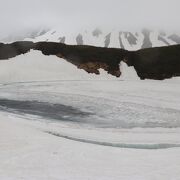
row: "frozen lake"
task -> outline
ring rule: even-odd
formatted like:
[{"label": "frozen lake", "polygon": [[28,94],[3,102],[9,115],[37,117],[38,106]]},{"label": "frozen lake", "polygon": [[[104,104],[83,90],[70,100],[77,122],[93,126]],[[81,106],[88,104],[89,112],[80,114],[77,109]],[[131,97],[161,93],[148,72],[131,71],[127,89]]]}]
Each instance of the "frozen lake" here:
[{"label": "frozen lake", "polygon": [[42,130],[57,136],[83,142],[111,146],[131,148],[143,148],[152,149],[176,147],[180,147],[180,142],[179,138],[180,132],[180,89],[179,80],[173,81],[169,80],[165,81],[112,81],[104,80],[95,81],[91,80],[87,81],[59,81],[47,81],[1,84],[0,105],[1,111],[7,112],[14,116],[23,117],[29,120],[36,120],[49,126]]}]

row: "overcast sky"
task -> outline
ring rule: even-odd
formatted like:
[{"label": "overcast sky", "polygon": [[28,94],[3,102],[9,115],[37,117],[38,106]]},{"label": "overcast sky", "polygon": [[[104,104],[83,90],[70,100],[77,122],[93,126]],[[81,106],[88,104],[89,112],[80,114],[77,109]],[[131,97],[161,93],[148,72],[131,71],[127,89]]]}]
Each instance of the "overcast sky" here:
[{"label": "overcast sky", "polygon": [[179,21],[180,17],[180,9],[179,11],[180,4],[180,0],[0,0],[1,4],[0,9],[0,13],[1,31],[0,35],[9,33],[14,31],[18,31],[26,28],[35,28],[41,26],[54,27],[71,28],[71,29],[79,27],[96,26],[100,26],[119,27],[124,29],[139,28],[148,27],[164,29],[171,29],[179,31],[180,29],[180,25]]}]

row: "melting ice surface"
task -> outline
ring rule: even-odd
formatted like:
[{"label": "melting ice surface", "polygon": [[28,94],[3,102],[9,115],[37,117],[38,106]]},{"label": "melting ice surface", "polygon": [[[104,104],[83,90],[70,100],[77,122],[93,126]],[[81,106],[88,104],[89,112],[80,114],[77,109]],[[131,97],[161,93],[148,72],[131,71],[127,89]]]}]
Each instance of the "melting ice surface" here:
[{"label": "melting ice surface", "polygon": [[[129,148],[144,148],[151,149],[175,147],[179,146],[180,142],[179,138],[180,132],[180,81],[178,78],[164,81],[149,81],[151,80],[140,81],[134,69],[129,67],[124,63],[120,64],[122,75],[120,79],[115,78],[105,74],[101,76],[89,75],[83,71],[78,69],[62,60],[53,56],[47,58],[38,52],[33,51],[25,57],[29,60],[25,63],[24,56],[18,56],[12,65],[8,62],[1,62],[0,70],[1,76],[0,77],[12,82],[0,84],[0,110],[7,112],[11,115],[16,116],[20,116],[26,119],[33,120],[38,120],[41,124],[40,128],[45,132],[61,137],[77,141],[102,145]],[[19,66],[23,67],[21,71],[16,70]],[[53,81],[54,77],[59,77],[59,80]],[[3,70],[10,68],[10,73]]]},{"label": "melting ice surface", "polygon": [[1,110],[15,115],[27,117],[32,120],[38,120],[42,123],[48,123],[48,127],[42,130],[54,135],[77,141],[102,145],[126,148],[157,149],[162,148],[179,147],[180,119],[180,102],[178,98],[180,94],[180,87],[178,81],[139,81],[92,81],[60,81],[38,82],[21,83],[5,84],[1,86],[0,103]]}]

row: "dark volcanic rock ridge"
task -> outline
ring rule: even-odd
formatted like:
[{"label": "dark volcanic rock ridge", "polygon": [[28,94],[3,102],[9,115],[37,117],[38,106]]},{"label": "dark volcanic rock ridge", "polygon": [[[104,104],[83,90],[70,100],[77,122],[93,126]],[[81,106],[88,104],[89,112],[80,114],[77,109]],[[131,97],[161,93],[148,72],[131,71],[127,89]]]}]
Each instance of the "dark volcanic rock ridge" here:
[{"label": "dark volcanic rock ridge", "polygon": [[14,57],[18,55],[26,53],[32,49],[41,51],[45,55],[54,55],[58,57],[62,58],[78,67],[79,68],[84,70],[89,73],[100,74],[99,69],[103,69],[113,76],[120,77],[121,73],[120,67],[119,65],[122,60],[129,66],[133,66],[141,79],[151,79],[160,80],[177,76],[180,76],[180,45],[176,45],[164,47],[160,47],[143,49],[136,51],[128,51],[123,49],[115,48],[99,47],[84,45],[68,45],[63,43],[47,42],[39,42],[35,43],[28,41],[21,41],[8,44],[0,43],[0,60],[6,60]]}]

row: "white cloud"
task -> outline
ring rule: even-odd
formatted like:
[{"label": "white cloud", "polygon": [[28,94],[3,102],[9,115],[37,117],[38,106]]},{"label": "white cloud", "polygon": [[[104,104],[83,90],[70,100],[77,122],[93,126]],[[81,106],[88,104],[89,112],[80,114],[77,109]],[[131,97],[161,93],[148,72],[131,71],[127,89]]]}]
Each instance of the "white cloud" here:
[{"label": "white cloud", "polygon": [[180,12],[178,8],[180,4],[179,0],[111,0],[1,0],[0,12],[1,30],[1,34],[7,34],[10,32],[20,30],[20,29],[41,26],[47,26],[72,27],[81,26],[81,27],[90,25],[95,26],[99,25],[100,26],[104,25],[109,26],[115,27],[130,28],[155,27],[165,29],[170,29],[179,30],[180,28],[179,22]]}]

